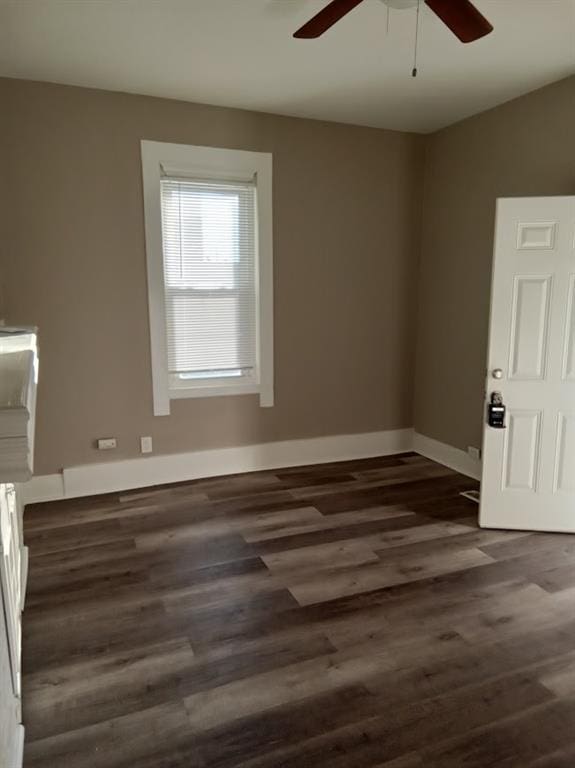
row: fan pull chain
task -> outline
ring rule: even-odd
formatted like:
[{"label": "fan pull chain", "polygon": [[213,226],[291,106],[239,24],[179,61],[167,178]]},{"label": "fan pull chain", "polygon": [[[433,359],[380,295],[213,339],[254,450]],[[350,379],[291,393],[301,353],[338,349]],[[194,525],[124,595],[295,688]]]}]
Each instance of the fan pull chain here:
[{"label": "fan pull chain", "polygon": [[415,43],[414,48],[414,57],[412,73],[412,77],[416,78],[418,73],[417,64],[418,45],[419,39],[419,32],[420,14],[420,10],[421,0],[418,0],[416,15]]}]

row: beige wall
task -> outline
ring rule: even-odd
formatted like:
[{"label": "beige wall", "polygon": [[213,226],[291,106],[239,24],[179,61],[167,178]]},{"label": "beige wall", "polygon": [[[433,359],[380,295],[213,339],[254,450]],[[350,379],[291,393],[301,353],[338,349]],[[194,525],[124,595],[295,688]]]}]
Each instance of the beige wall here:
[{"label": "beige wall", "polygon": [[[2,153],[3,175],[11,185],[5,298],[8,321],[35,324],[40,328],[41,360],[37,438],[36,472],[43,475],[67,466],[139,455],[139,435],[153,435],[156,454],[258,442],[409,427],[412,423],[415,316],[424,138],[407,134],[287,118],[144,97],[20,81],[0,80],[0,106],[8,145]],[[274,160],[276,407],[261,410],[254,396],[173,402],[172,417],[152,417],[152,406],[139,142],[141,138],[273,152]],[[113,454],[100,454],[92,444],[100,436],[117,436],[120,448]]]},{"label": "beige wall", "polygon": [[415,428],[424,434],[462,449],[481,445],[482,424],[495,202],[497,197],[575,194],[575,77],[571,77],[441,131],[429,138],[427,146],[421,264],[419,284],[419,310],[415,399]]},{"label": "beige wall", "polygon": [[[38,420],[36,470],[42,474],[85,463],[139,456],[139,435],[153,435],[156,454],[295,438],[411,427],[414,401],[416,430],[459,448],[480,444],[495,199],[499,196],[575,194],[575,79],[571,77],[427,137],[76,88],[0,79],[0,156],[3,161],[0,226],[0,312],[12,323],[36,323],[40,328],[42,362]],[[176,401],[170,417],[152,417],[151,387],[139,143],[141,138],[273,152],[275,168],[275,277],[276,407],[260,410],[255,397]],[[93,448],[96,437],[112,435],[120,440],[117,452],[102,455]],[[422,232],[420,226],[422,189],[424,193]]]}]

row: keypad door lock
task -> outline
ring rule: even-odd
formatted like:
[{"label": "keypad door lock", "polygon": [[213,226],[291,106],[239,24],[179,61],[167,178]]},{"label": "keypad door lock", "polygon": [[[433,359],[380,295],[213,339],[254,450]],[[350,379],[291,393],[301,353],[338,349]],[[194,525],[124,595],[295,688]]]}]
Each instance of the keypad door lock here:
[{"label": "keypad door lock", "polygon": [[505,424],[506,408],[503,402],[503,398],[501,392],[493,392],[490,397],[490,401],[488,405],[488,425],[493,428],[500,429],[505,429],[506,425]]}]

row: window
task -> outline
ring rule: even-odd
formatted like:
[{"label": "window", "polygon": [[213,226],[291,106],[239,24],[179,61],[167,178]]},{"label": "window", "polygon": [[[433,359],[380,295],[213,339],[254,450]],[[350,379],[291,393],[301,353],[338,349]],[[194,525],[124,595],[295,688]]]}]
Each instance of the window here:
[{"label": "window", "polygon": [[271,203],[271,156],[266,154],[167,144],[144,141],[142,147],[154,405],[155,415],[169,414],[169,401],[175,398],[258,393],[262,407],[273,405],[272,252]]},{"label": "window", "polygon": [[217,380],[219,384],[245,382],[253,386],[257,384],[256,325],[256,291],[255,184],[249,183],[208,182],[165,177],[161,183],[165,306],[168,364],[171,388],[203,387]]}]

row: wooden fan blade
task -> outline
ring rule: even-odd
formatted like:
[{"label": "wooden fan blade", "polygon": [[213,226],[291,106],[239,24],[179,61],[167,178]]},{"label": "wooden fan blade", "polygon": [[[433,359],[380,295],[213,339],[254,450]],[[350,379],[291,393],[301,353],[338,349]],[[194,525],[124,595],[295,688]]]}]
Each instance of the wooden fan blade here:
[{"label": "wooden fan blade", "polygon": [[490,23],[469,0],[425,0],[426,3],[434,12],[463,43],[472,42],[490,33],[494,29]]},{"label": "wooden fan blade", "polygon": [[362,2],[364,0],[333,0],[328,5],[295,33],[293,37],[303,39],[310,39],[319,37]]}]

